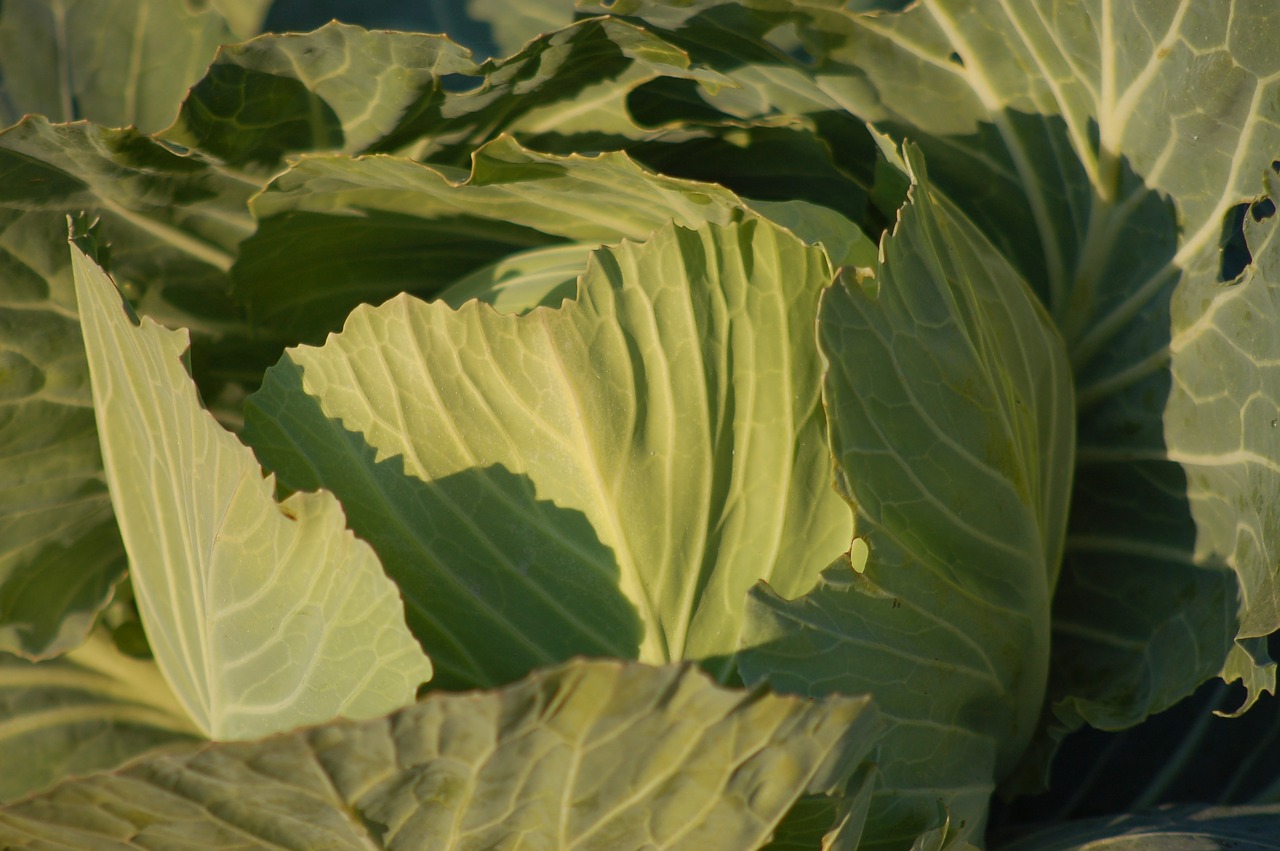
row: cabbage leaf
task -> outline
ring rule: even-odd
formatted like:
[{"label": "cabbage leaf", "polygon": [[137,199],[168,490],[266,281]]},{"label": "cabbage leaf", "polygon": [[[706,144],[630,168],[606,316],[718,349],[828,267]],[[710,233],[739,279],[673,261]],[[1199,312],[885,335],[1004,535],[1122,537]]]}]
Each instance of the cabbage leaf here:
[{"label": "cabbage leaf", "polygon": [[110,278],[74,244],[72,260],[106,476],[129,563],[142,620],[164,677],[197,728],[214,739],[253,738],[342,715],[360,718],[381,714],[409,702],[431,671],[430,663],[404,626],[400,597],[370,548],[345,529],[341,505],[327,493],[296,494],[276,504],[271,477],[264,478],[250,451],[203,410],[181,361],[190,341],[186,331],[169,331],[147,318],[136,328]]},{"label": "cabbage leaf", "polygon": [[599,249],[581,280],[576,302],[508,317],[477,301],[456,309],[402,295],[377,308],[358,308],[325,346],[292,348],[247,404],[246,439],[291,488],[331,488],[347,508],[354,529],[373,544],[405,595],[409,622],[448,685],[494,685],[574,654],[609,655],[657,663],[678,659],[704,660],[722,678],[730,673],[747,590],[762,577],[792,595],[808,589],[820,568],[849,546],[851,517],[834,490],[819,394],[819,362],[812,331],[817,301],[831,274],[824,255],[769,222],[752,217],[739,224],[662,228],[649,241]]}]

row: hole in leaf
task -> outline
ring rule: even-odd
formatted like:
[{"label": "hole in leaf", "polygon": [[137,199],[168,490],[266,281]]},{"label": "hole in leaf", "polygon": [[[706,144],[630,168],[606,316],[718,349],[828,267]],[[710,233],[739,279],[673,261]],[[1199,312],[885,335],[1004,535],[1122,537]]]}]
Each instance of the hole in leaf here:
[{"label": "hole in leaf", "polygon": [[965,64],[961,56],[957,52],[953,52],[948,57],[949,61],[964,68]]},{"label": "hole in leaf", "polygon": [[1250,206],[1246,203],[1237,205],[1228,210],[1224,217],[1220,241],[1221,257],[1219,280],[1223,282],[1234,280],[1248,267],[1252,260],[1243,232],[1244,217]]},{"label": "hole in leaf", "polygon": [[1250,208],[1250,213],[1255,222],[1260,222],[1270,217],[1275,214],[1277,208],[1275,202],[1268,198],[1265,198],[1253,203]]},{"label": "hole in leaf", "polygon": [[1273,160],[1271,164],[1272,169],[1277,173],[1280,174],[1280,160]]}]

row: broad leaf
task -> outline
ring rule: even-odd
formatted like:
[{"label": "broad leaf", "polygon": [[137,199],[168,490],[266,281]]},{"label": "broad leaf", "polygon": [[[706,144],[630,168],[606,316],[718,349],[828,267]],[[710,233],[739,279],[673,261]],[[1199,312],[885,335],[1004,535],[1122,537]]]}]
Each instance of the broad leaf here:
[{"label": "broad leaf", "polygon": [[[1248,640],[1279,628],[1274,518],[1249,510],[1242,529],[1226,506],[1268,499],[1277,490],[1276,472],[1241,455],[1227,432],[1215,452],[1213,489],[1200,488],[1202,436],[1189,433],[1172,407],[1171,341],[1197,322],[1204,298],[1227,274],[1217,243],[1234,210],[1259,194],[1259,176],[1280,150],[1280,54],[1271,48],[1278,12],[1268,0],[1122,4],[1017,0],[979,13],[968,0],[926,0],[896,15],[859,15],[837,0],[696,0],[673,13],[665,2],[617,0],[609,10],[658,22],[671,42],[686,47],[704,20],[744,15],[761,33],[785,24],[797,31],[823,95],[893,135],[922,145],[935,180],[1019,269],[1042,298],[1066,339],[1076,379],[1080,413],[1077,488],[1065,560],[1064,594],[1055,606],[1055,734],[1082,721],[1121,728],[1165,707],[1215,672],[1247,680],[1251,700],[1274,685],[1274,666],[1239,649],[1229,652],[1224,631]],[[1233,576],[1203,572],[1232,567],[1244,586],[1245,606],[1232,624]],[[1238,362],[1244,372],[1214,378],[1252,387],[1254,363]],[[1136,570],[1148,578],[1120,587],[1112,579]],[[1227,338],[1249,338],[1253,332],[1245,326],[1222,329]],[[1196,418],[1224,416],[1214,400]],[[1128,617],[1135,602],[1144,610],[1141,625]],[[1141,586],[1144,602],[1125,597]]]},{"label": "broad leaf", "polygon": [[278,505],[251,453],[202,410],[181,361],[189,343],[186,331],[168,331],[147,318],[135,329],[110,279],[74,245],[72,262],[105,469],[144,625],[159,665],[180,703],[203,733],[214,738],[251,738],[338,716],[371,717],[405,704],[431,672],[430,664],[404,626],[400,598],[371,550],[345,530],[341,508],[329,493],[296,494]]},{"label": "broad leaf", "polygon": [[0,656],[0,766],[0,802],[9,802],[73,776],[116,767],[145,752],[195,740],[199,734],[173,696],[153,662],[129,658],[116,649],[109,635],[99,630],[84,645],[60,659],[37,664],[6,655]]},{"label": "broad leaf", "polygon": [[1063,544],[1074,440],[1074,414],[1069,370],[1060,337],[1023,279],[973,225],[930,185],[918,151],[906,152],[915,184],[876,270],[845,274],[823,299],[818,338],[829,367],[823,387],[839,487],[856,510],[857,539],[849,555],[829,566],[816,589],[802,598],[761,584],[750,597],[738,664],[745,680],[804,694],[873,693],[891,725],[880,758],[881,780],[870,818],[871,847],[905,845],[938,822],[940,801],[958,838],[980,839],[990,793],[1021,757],[1040,716],[1049,658],[1049,607]]},{"label": "broad leaf", "polygon": [[[472,297],[489,304],[501,313],[524,313],[539,305],[557,307],[563,300],[577,297],[577,279],[586,266],[593,244],[571,243],[520,252],[477,270],[439,292],[436,298],[456,308]],[[865,268],[874,268],[878,249],[853,222],[830,209],[801,201],[771,202],[754,200],[749,202],[750,209],[787,228],[807,242],[824,246],[833,264]]]},{"label": "broad leaf", "polygon": [[[645,76],[639,66],[619,75],[594,81],[576,99],[545,104],[515,118],[503,128],[537,150],[562,153],[584,150],[626,150],[631,157],[665,174],[721,184],[744,196],[782,201],[802,199],[835,209],[860,221],[865,213],[875,154],[863,121],[844,113],[787,45],[770,43],[781,32],[776,26],[783,16],[761,17],[735,3],[693,13],[664,3],[647,16],[646,26],[669,44],[687,53],[692,67],[712,69],[727,82],[711,87],[677,75]],[[605,11],[622,10],[619,2]]]},{"label": "broad leaf", "polygon": [[406,113],[436,107],[446,96],[440,81],[448,75],[477,73],[468,51],[445,37],[398,32],[373,32],[335,21],[312,33],[268,35],[221,49],[206,75],[190,90],[176,124],[164,132],[167,138],[212,153],[234,164],[275,166],[286,153],[315,150],[358,152],[375,145],[393,131]]},{"label": "broad leaf", "polygon": [[826,851],[854,851],[861,840],[868,808],[871,802],[877,777],[873,762],[851,777],[845,786],[843,795],[810,795],[796,801],[766,847],[770,851],[811,851],[816,848]]},{"label": "broad leaf", "polygon": [[[1280,201],[1280,165],[1279,161],[1265,171],[1265,193],[1251,205],[1242,223],[1251,261],[1238,277],[1220,285],[1211,274],[1191,277],[1177,290],[1171,309],[1174,333],[1170,343],[1173,386],[1165,412],[1165,428],[1172,458],[1184,466],[1199,534],[1195,553],[1202,562],[1226,557],[1240,575],[1243,598],[1242,635],[1265,635],[1280,626],[1280,504],[1275,497],[1280,486],[1280,312],[1280,236],[1277,232],[1277,205]],[[1272,669],[1268,691],[1275,692],[1275,675]],[[1280,157],[1279,135],[1275,154]]]},{"label": "broad leaf", "polygon": [[[862,66],[863,82],[847,75],[826,88],[842,103],[886,129],[919,140],[938,181],[1028,276],[1064,333],[1073,364],[1081,410],[1078,485],[1066,557],[1071,593],[1055,605],[1055,652],[1061,660],[1053,692],[1062,720],[1119,728],[1157,711],[1224,666],[1223,609],[1233,598],[1230,581],[1205,579],[1200,569],[1231,566],[1244,586],[1238,636],[1261,636],[1276,629],[1276,517],[1221,508],[1269,500],[1280,484],[1273,464],[1254,464],[1225,422],[1259,419],[1249,441],[1270,441],[1269,458],[1278,453],[1266,417],[1252,405],[1225,414],[1217,394],[1220,387],[1255,387],[1263,398],[1280,398],[1280,385],[1251,358],[1237,360],[1234,372],[1179,352],[1177,340],[1198,325],[1222,273],[1218,242],[1226,213],[1259,192],[1259,175],[1280,149],[1280,58],[1264,33],[1275,31],[1277,10],[1264,0],[1146,5],[1014,3],[979,18],[964,3],[938,0],[899,16],[853,19],[837,26],[826,10],[812,19],[829,37],[827,58]],[[1136,587],[1113,579],[1136,569],[1143,573],[1146,634],[1135,628],[1126,596]],[[1246,675],[1253,699],[1261,688],[1274,688],[1274,670],[1263,656]],[[1178,373],[1193,375],[1215,390],[1186,406]],[[1253,339],[1247,324],[1219,327],[1225,339]],[[1216,424],[1207,430],[1185,427],[1189,420]]]},{"label": "broad leaf", "polygon": [[56,125],[31,117],[0,135],[0,366],[0,649],[42,659],[78,645],[121,574],[124,561],[103,478],[68,252],[65,243],[67,214],[81,213],[98,220],[97,234],[108,244],[112,267],[125,290],[149,315],[195,327],[204,340],[216,339],[198,373],[208,398],[215,401],[220,389],[264,361],[228,294],[231,250],[252,226],[245,204],[253,187],[193,157],[184,157],[132,130],[107,130],[86,124]]},{"label": "broad leaf", "polygon": [[[700,132],[696,125],[682,127],[643,142],[625,146],[629,154],[647,167],[672,176],[721,184],[746,197],[777,202],[804,201],[827,207],[860,222],[867,216],[868,182],[860,175],[852,175],[833,162],[831,146],[803,122],[798,121],[782,126],[758,126],[738,127],[736,121],[723,128],[713,126]],[[859,153],[872,162],[871,146],[862,138]],[[547,143],[544,136],[529,140],[529,144],[540,149]]]},{"label": "broad leaf", "polygon": [[505,136],[475,151],[470,174],[393,157],[307,158],[274,181],[252,203],[258,231],[244,243],[233,271],[237,292],[257,321],[310,342],[319,342],[362,302],[378,303],[404,290],[429,298],[457,279],[505,255],[566,240],[590,244],[627,238],[643,239],[670,220],[690,228],[708,220],[724,224],[740,217],[740,199],[721,187],[652,175],[621,154],[557,157],[529,152]]},{"label": "broad leaf", "polygon": [[517,841],[525,848],[747,849],[762,846],[794,801],[805,792],[822,793],[843,786],[874,743],[877,717],[867,698],[830,698],[820,702],[723,689],[689,666],[656,669],[632,664],[578,662],[533,676],[498,692],[435,696],[382,720],[333,724],[253,743],[221,744],[196,752],[145,759],[120,772],[69,781],[46,795],[0,810],[0,843],[9,848],[59,847],[93,849],[197,842],[205,848],[276,849],[283,842],[291,847],[488,849]]},{"label": "broad leaf", "polygon": [[332,489],[348,508],[353,528],[374,545],[407,598],[409,623],[437,663],[440,683],[463,685],[507,682],[536,666],[582,653],[658,661],[702,659],[721,676],[729,674],[746,591],[762,577],[790,595],[807,590],[821,566],[848,547],[851,518],[833,489],[818,394],[819,364],[812,331],[818,296],[831,275],[825,257],[766,221],[750,218],[739,225],[662,229],[648,242],[600,250],[580,282],[577,302],[507,317],[473,301],[456,310],[402,296],[378,308],[359,308],[323,348],[292,348],[247,405],[246,439],[289,487]]},{"label": "broad leaf", "polygon": [[[160,130],[173,120],[185,90],[199,79],[218,45],[234,38],[223,16],[205,4],[179,3],[161,0],[5,0],[0,9],[0,127],[11,125],[27,114],[39,114],[61,123],[84,119],[113,127],[135,126],[146,132]],[[224,7],[233,5],[232,0],[221,0]]]},{"label": "broad leaf", "polygon": [[[464,162],[474,148],[491,139],[521,115],[537,107],[574,99],[590,82],[634,71],[647,79],[668,75],[713,86],[726,81],[716,73],[691,68],[685,54],[647,31],[624,22],[605,18],[585,21],[539,37],[514,56],[475,64],[466,49],[443,36],[371,31],[335,22],[311,33],[263,37],[222,50],[205,78],[195,85],[167,137],[221,157],[233,164],[273,168],[285,154],[298,151],[399,152],[456,165]],[[479,78],[462,92],[450,78],[457,75]]]},{"label": "broad leaf", "polygon": [[633,158],[667,175],[718,183],[745,196],[781,200],[807,199],[860,219],[866,207],[872,149],[863,123],[845,114],[793,60],[748,31],[743,12],[676,31],[657,30],[665,41],[688,52],[694,67],[712,68],[726,83],[710,87],[693,78],[674,75],[655,76],[638,64],[615,76],[594,80],[574,99],[551,102],[513,117],[501,127],[539,151],[563,153],[585,150],[626,150]]}]

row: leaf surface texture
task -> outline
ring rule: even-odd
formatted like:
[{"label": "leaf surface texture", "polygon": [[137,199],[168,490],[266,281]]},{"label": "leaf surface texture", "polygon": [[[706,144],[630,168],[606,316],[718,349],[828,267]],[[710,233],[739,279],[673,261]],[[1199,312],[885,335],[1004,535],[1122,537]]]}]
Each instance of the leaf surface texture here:
[{"label": "leaf surface texture", "polygon": [[205,734],[216,739],[256,737],[337,716],[370,717],[404,704],[431,672],[430,664],[404,626],[400,597],[370,548],[347,532],[341,508],[330,493],[298,493],[279,504],[250,451],[202,409],[181,361],[189,343],[186,331],[168,331],[147,318],[135,328],[108,276],[74,245],[72,257],[105,468],[142,618],[161,670],[187,713]]}]

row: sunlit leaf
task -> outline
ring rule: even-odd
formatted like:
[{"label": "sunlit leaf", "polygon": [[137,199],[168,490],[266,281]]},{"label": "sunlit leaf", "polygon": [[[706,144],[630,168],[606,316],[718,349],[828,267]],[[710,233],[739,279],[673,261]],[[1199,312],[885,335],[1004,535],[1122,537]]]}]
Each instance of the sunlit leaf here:
[{"label": "sunlit leaf", "polygon": [[728,227],[664,228],[644,244],[627,243],[596,252],[574,303],[511,317],[473,301],[456,310],[402,296],[376,309],[360,308],[325,346],[292,348],[248,404],[246,439],[289,487],[332,489],[344,502],[355,530],[373,544],[406,596],[409,623],[431,654],[443,683],[462,685],[500,683],[577,653],[657,661],[700,659],[723,677],[730,671],[746,592],[761,577],[789,595],[808,590],[822,565],[849,546],[850,514],[833,490],[819,397],[819,361],[812,334],[818,296],[831,275],[824,255],[765,221],[753,218]]},{"label": "sunlit leaf", "polygon": [[271,478],[264,478],[251,453],[201,408],[182,363],[189,342],[185,331],[168,331],[147,318],[135,328],[109,278],[74,245],[72,261],[107,480],[129,561],[138,604],[156,659],[179,702],[204,734],[214,738],[252,738],[337,716],[372,717],[409,702],[432,667],[404,626],[400,597],[370,548],[345,529],[341,507],[326,493],[300,493],[276,504]]}]

